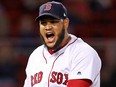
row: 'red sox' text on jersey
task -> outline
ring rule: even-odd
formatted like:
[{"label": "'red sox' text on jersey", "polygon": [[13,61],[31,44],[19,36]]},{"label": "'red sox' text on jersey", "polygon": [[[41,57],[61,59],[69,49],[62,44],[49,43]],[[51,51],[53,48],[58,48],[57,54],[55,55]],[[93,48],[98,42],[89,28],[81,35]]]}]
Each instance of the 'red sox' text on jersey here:
[{"label": "'red sox' text on jersey", "polygon": [[50,54],[47,49],[44,45],[42,45],[34,50],[32,54],[30,55],[28,63],[26,69],[26,74],[27,76],[25,82],[24,87],[67,87],[68,81],[68,80],[73,79],[89,79],[93,82],[92,83],[91,87],[100,87],[100,73],[99,73],[101,66],[101,61],[97,53],[91,46],[84,42],[81,38],[77,38],[77,37],[71,34],[70,33],[71,39],[64,47],[63,47],[53,54]]}]

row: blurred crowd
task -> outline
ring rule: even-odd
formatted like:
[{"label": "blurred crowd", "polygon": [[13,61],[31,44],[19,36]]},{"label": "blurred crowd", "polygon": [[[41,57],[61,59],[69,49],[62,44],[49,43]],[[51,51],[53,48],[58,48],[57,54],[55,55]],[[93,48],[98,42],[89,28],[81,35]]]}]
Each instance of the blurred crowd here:
[{"label": "blurred crowd", "polygon": [[[23,87],[23,85],[25,77],[25,69],[28,58],[31,53],[37,46],[41,44],[41,41],[39,35],[39,28],[38,24],[35,20],[38,14],[39,6],[44,3],[48,1],[52,1],[53,0],[0,0],[0,87]],[[116,0],[54,0],[54,1],[58,1],[63,3],[66,7],[68,11],[70,21],[69,32],[74,34],[78,37],[82,38],[94,47],[98,52],[101,58],[103,65],[102,64],[101,77],[101,87],[116,87],[116,68],[115,70],[116,64],[115,60],[116,56],[116,31],[115,33],[116,25]]]}]

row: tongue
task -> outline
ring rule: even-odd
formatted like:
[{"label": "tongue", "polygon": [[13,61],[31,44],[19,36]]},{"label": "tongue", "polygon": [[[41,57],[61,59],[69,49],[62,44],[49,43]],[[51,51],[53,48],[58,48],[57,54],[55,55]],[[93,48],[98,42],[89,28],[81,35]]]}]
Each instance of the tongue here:
[{"label": "tongue", "polygon": [[49,37],[48,38],[48,42],[53,42],[54,40],[53,36]]}]

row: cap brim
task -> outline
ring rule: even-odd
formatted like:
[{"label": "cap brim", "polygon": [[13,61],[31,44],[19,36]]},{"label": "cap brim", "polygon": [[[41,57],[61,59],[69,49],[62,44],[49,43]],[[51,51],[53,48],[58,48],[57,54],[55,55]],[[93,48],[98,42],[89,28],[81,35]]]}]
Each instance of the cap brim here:
[{"label": "cap brim", "polygon": [[48,13],[44,13],[40,15],[36,18],[36,21],[42,20],[40,19],[43,18],[45,16],[50,16],[57,19],[61,19],[61,18],[55,15]]}]

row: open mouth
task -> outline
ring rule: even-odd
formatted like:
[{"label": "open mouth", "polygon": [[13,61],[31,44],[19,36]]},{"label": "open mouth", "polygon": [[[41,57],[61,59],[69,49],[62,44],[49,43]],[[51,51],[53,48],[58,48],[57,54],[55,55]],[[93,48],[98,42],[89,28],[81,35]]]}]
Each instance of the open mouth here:
[{"label": "open mouth", "polygon": [[50,42],[53,42],[54,38],[55,34],[54,36],[54,33],[46,33],[47,40]]}]

